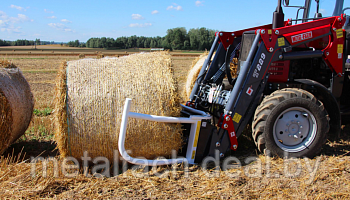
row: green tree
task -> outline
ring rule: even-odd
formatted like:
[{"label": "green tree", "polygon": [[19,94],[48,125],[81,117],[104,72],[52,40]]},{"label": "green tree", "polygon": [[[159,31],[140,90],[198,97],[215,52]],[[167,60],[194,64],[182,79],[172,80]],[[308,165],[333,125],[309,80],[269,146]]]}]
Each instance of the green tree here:
[{"label": "green tree", "polygon": [[180,27],[178,28],[168,29],[167,32],[167,36],[166,34],[165,38],[170,45],[173,50],[178,50],[183,49],[184,43],[185,40],[187,36],[187,32],[185,28],[184,27]]},{"label": "green tree", "polygon": [[36,39],[35,41],[36,45],[40,45],[41,44],[40,39]]},{"label": "green tree", "polygon": [[75,47],[79,47],[80,43],[79,40],[75,40],[74,43],[73,47],[74,46]]}]

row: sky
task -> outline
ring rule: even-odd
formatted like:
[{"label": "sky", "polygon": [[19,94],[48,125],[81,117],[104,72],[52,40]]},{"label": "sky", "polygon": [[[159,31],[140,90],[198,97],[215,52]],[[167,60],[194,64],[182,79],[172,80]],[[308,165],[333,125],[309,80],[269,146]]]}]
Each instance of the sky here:
[{"label": "sky", "polygon": [[[184,27],[188,30],[192,28],[199,28],[203,27],[220,31],[232,31],[271,23],[272,19],[272,13],[276,8],[277,0],[190,0],[149,0],[147,1],[133,0],[33,0],[1,0],[0,13],[0,39],[7,40],[14,40],[21,39],[34,40],[37,38],[43,41],[65,42],[72,41],[77,39],[81,42],[85,42],[92,37],[109,37],[114,38],[133,35],[150,37],[165,36],[168,29],[179,27]],[[321,13],[325,15],[331,15],[334,7],[334,0],[320,0]],[[295,18],[297,9],[293,8],[284,8],[286,18]],[[290,5],[303,5],[304,0],[290,0]],[[345,0],[344,7],[350,6],[350,0]],[[311,9],[311,13],[315,13],[315,5]]]}]

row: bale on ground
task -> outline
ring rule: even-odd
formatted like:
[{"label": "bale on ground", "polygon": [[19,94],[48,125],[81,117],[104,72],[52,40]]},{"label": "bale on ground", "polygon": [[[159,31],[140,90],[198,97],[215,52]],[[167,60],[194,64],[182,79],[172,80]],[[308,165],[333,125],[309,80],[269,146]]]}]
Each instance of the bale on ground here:
[{"label": "bale on ground", "polygon": [[[126,98],[133,98],[132,112],[166,116],[178,116],[180,110],[177,90],[171,67],[170,55],[163,53],[142,53],[118,58],[86,59],[64,63],[59,71],[56,88],[55,111],[55,138],[59,151],[63,157],[72,156],[78,159],[82,156],[84,151],[88,152],[89,157],[103,156],[113,161],[113,150],[117,150],[118,137],[123,109]],[[131,151],[131,156],[141,156],[152,159],[158,156],[170,156],[172,150],[178,150],[182,145],[181,125],[152,122],[144,120],[129,119],[125,148]]]},{"label": "bale on ground", "polygon": [[193,59],[192,65],[190,68],[190,70],[187,76],[186,83],[184,91],[185,91],[185,95],[188,99],[192,91],[192,89],[194,85],[200,71],[203,65],[205,60],[207,57],[208,53],[205,53],[201,55],[194,60]]},{"label": "bale on ground", "polygon": [[28,83],[19,69],[15,65],[3,59],[0,63],[0,131],[0,155],[15,141],[24,134],[30,123],[32,116],[34,104],[34,100]]},{"label": "bale on ground", "polygon": [[[208,55],[208,53],[204,53],[198,57],[192,62],[192,67],[191,65],[190,70],[187,76],[185,88],[184,87],[185,95],[188,98],[189,98],[196,80],[197,80],[199,73]],[[238,62],[237,58],[233,58],[231,62],[230,63],[230,73],[232,78],[236,78],[238,76],[237,73],[237,62]],[[186,101],[189,100],[189,99],[186,99]]]}]

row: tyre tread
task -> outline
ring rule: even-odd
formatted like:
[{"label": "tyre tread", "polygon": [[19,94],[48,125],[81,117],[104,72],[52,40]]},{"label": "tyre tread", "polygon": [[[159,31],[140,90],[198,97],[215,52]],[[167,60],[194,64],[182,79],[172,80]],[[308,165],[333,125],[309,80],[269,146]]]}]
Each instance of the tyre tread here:
[{"label": "tyre tread", "polygon": [[[318,100],[314,95],[307,91],[297,88],[287,88],[279,90],[274,92],[268,96],[266,96],[257,108],[254,115],[252,125],[252,133],[253,139],[256,145],[260,152],[264,153],[266,150],[265,139],[265,135],[264,130],[265,132],[266,121],[269,115],[272,111],[277,105],[285,100],[295,98],[300,98],[305,99],[314,103],[319,106],[320,109],[324,114],[328,121],[326,130],[329,131],[329,118],[324,106],[322,102]],[[322,144],[326,143],[327,138],[327,134],[323,134],[322,140]],[[319,154],[322,148],[320,148],[313,154]]]}]

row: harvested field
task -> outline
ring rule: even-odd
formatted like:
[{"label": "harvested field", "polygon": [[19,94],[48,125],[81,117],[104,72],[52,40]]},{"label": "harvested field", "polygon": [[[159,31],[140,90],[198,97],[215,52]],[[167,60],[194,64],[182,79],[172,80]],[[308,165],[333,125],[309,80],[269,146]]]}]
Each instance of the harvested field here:
[{"label": "harvested field", "polygon": [[[54,81],[61,61],[78,59],[78,56],[72,57],[28,57],[8,56],[7,58],[19,67],[23,72],[32,89],[36,103],[32,122],[25,135],[9,148],[0,159],[0,199],[37,198],[96,199],[119,198],[140,198],[147,199],[184,198],[201,199],[205,198],[226,199],[232,198],[245,199],[350,199],[350,128],[345,126],[339,139],[326,142],[320,156],[310,160],[299,159],[294,162],[286,163],[282,159],[276,158],[270,160],[258,153],[248,131],[239,138],[240,149],[231,155],[237,157],[242,165],[234,165],[235,169],[222,170],[216,171],[211,164],[206,169],[201,166],[189,166],[188,171],[181,165],[172,173],[171,166],[157,168],[153,171],[147,168],[132,169],[136,166],[121,165],[114,174],[113,169],[108,173],[103,171],[90,168],[86,177],[82,168],[77,176],[74,169],[67,174],[62,172],[62,166],[63,160],[59,158],[59,153],[55,150],[53,122]],[[195,57],[186,57],[172,56],[173,70],[181,90],[184,86],[187,74]],[[30,163],[35,157],[48,159],[50,155],[52,161],[48,164],[46,178],[41,161],[37,163],[36,168]],[[100,174],[110,175],[119,174],[118,176],[112,177],[98,178]],[[55,172],[53,162],[57,160],[58,168],[57,175]],[[30,173],[33,168],[35,176]],[[71,175],[74,177],[68,177],[64,175]],[[129,170],[124,171],[123,167]]]}]

